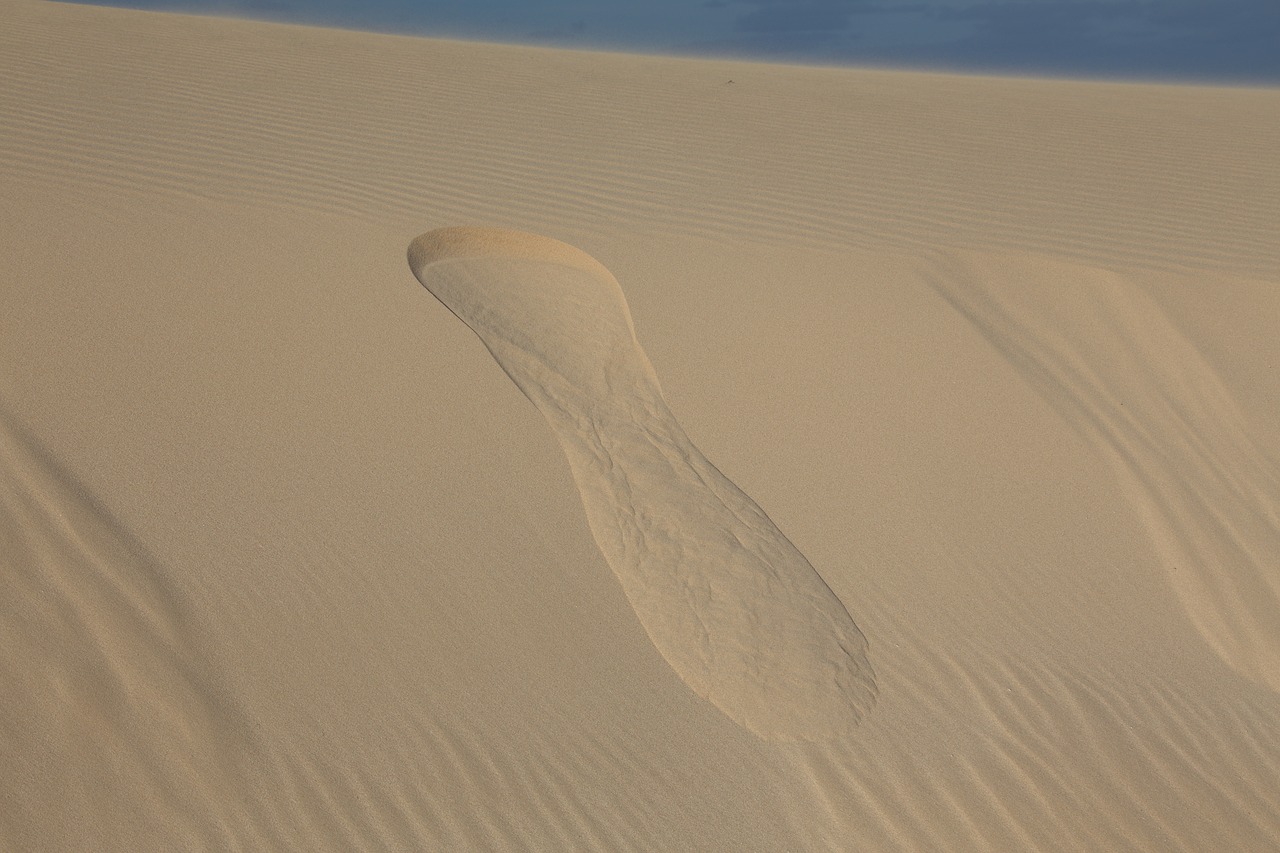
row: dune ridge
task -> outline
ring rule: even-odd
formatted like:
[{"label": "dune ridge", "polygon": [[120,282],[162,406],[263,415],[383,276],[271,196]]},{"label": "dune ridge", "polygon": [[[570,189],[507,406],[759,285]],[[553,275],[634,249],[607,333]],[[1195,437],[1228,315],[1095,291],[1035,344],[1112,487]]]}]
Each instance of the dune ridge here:
[{"label": "dune ridge", "polygon": [[[812,750],[803,758],[817,798],[831,811],[827,845],[840,850],[853,837],[870,849],[953,850],[1268,850],[1280,841],[1274,757],[1280,749],[1274,708],[1264,694],[1231,706],[1210,707],[1180,684],[1135,675],[1096,677],[1063,664],[1041,665],[992,649],[984,656],[940,654],[903,674],[911,683],[893,686],[911,700],[878,709],[873,719],[886,721],[915,703],[938,702],[946,708],[933,719],[946,734],[909,733],[889,744],[848,741],[830,749]],[[921,746],[937,739],[947,757],[935,762],[921,760]],[[905,798],[914,806],[901,810]]]},{"label": "dune ridge", "polygon": [[422,234],[409,246],[409,264],[420,282],[479,336],[503,370],[546,417],[570,462],[595,538],[656,648],[691,688],[748,729],[767,739],[823,740],[849,732],[874,703],[875,685],[864,638],[844,607],[805,558],[749,497],[719,472],[691,442],[667,406],[652,367],[638,343],[621,287],[603,266],[579,250],[549,238],[498,229],[454,227]]},{"label": "dune ridge", "polygon": [[[32,437],[0,409],[0,564],[7,590],[0,600],[0,673],[8,691],[24,696],[22,703],[0,703],[0,735],[4,742],[0,789],[6,792],[0,834],[15,849],[89,849],[105,832],[122,845],[214,847],[240,804],[235,784],[256,740],[244,714],[227,694],[204,650],[191,612],[140,543]],[[130,817],[135,796],[154,799],[166,819],[135,824]],[[76,763],[65,760],[78,752],[99,756],[99,760]]]},{"label": "dune ridge", "polygon": [[[25,0],[0,6],[0,568],[0,850],[223,850],[1188,851],[1280,850],[1280,697],[1267,676],[1274,635],[1275,468],[1280,246],[1280,91],[972,77],[644,57],[465,43]],[[607,555],[673,554],[692,538],[672,510],[708,498],[702,553],[739,558],[763,523],[706,461],[767,512],[871,642],[876,705],[855,724],[838,683],[807,713],[811,684],[786,687],[779,714],[760,713],[730,666],[719,680],[701,639],[742,638],[729,660],[853,657],[801,607],[784,606],[797,642],[761,652],[760,589],[716,576],[715,598],[635,607]],[[468,314],[528,349],[507,359],[552,417],[520,398],[474,331],[425,294],[404,260],[414,235],[454,223],[480,223],[559,238],[437,239],[424,271],[474,297]],[[759,731],[763,739],[690,688],[690,671]],[[486,295],[539,321],[485,314]],[[677,673],[653,635],[688,660]]]},{"label": "dune ridge", "polygon": [[1028,255],[1014,257],[957,254],[939,263],[933,283],[1070,423],[1074,424],[1106,457],[1140,515],[1164,561],[1167,576],[1203,637],[1230,666],[1280,692],[1280,483],[1280,468],[1259,442],[1228,388],[1149,296],[1116,273]]},{"label": "dune ridge", "polygon": [[[943,243],[963,248],[1028,249],[1092,262],[1237,269],[1267,276],[1280,264],[1280,166],[1264,154],[1274,145],[1269,120],[1280,98],[1275,90],[1047,81],[776,66],[481,45],[252,22],[7,0],[0,69],[13,84],[0,94],[0,107],[11,119],[0,133],[0,152],[36,176],[65,187],[72,162],[76,180],[126,194],[151,193],[323,211],[381,223],[420,216],[427,198],[440,222],[491,222],[490,200],[501,200],[505,223],[535,231],[544,221],[587,230],[603,220],[637,231],[826,248],[856,246],[918,250]],[[35,99],[24,96],[47,79],[77,79],[60,58],[70,54],[96,69],[93,76]],[[167,46],[153,76],[134,61],[159,41]],[[342,75],[327,74],[332,58],[362,54]],[[576,70],[545,86],[547,71],[567,64]],[[741,145],[741,127],[752,127],[755,145]],[[161,127],[139,119],[151,113],[168,116]],[[963,165],[953,171],[932,168],[943,159]],[[119,38],[102,39],[103,27],[119,27]],[[222,48],[228,38],[243,47],[233,55]]]}]

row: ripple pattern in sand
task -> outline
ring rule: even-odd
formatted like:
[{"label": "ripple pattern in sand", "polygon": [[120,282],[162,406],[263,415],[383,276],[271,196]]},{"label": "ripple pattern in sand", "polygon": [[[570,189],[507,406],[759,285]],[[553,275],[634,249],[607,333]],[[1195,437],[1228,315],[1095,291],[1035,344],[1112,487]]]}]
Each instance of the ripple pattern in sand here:
[{"label": "ripple pattern in sand", "polygon": [[955,253],[940,261],[932,276],[935,285],[1052,405],[1103,453],[1147,529],[1186,612],[1208,644],[1236,671],[1280,691],[1280,492],[1280,468],[1258,439],[1231,393],[1190,341],[1170,322],[1156,302],[1119,274],[1044,257]]},{"label": "ripple pattern in sand", "polygon": [[[1102,262],[1203,265],[1270,275],[1280,262],[1280,168],[1273,156],[1276,92],[908,75],[846,69],[754,68],[750,64],[587,54],[428,40],[218,19],[176,18],[112,9],[19,4],[7,8],[0,34],[0,169],[43,184],[104,186],[124,195],[155,193],[331,212],[365,221],[402,225],[428,214],[445,221],[499,221],[532,228],[551,220],[570,230],[589,230],[605,220],[618,229],[817,247],[957,245],[993,249],[1021,247]],[[357,54],[343,74],[331,74],[329,56]],[[1179,117],[1189,113],[1206,117],[1192,126]]]},{"label": "ripple pattern in sand", "polygon": [[569,460],[595,538],[654,645],[691,688],[751,731],[770,739],[824,739],[849,730],[873,704],[876,689],[863,637],[844,607],[805,558],[749,497],[718,471],[692,443],[666,405],[650,363],[637,343],[622,290],[605,268],[584,253],[555,240],[500,229],[450,228],[423,234],[409,248],[410,265],[421,283],[476,332],[506,373],[547,418]]}]

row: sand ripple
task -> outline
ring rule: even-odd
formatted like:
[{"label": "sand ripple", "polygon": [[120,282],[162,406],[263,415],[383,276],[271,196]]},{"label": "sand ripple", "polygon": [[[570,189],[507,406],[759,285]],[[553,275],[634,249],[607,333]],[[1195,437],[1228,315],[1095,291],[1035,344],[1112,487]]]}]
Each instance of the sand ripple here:
[{"label": "sand ripple", "polygon": [[623,293],[610,273],[584,253],[552,239],[497,229],[453,228],[422,234],[409,249],[410,264],[419,281],[477,333],[503,369],[548,419],[570,463],[596,540],[654,645],[691,688],[745,727],[765,738],[818,740],[850,729],[874,703],[875,687],[864,638],[841,603],[809,563],[760,508],[706,459],[667,408],[651,365],[636,340]]}]

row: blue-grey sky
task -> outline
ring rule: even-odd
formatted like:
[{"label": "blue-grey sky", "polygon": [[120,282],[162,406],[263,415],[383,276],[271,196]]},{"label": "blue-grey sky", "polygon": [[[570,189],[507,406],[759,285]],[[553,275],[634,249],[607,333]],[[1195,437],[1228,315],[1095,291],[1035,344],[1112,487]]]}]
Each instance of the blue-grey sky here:
[{"label": "blue-grey sky", "polygon": [[724,56],[847,65],[881,65],[1043,75],[1215,81],[1280,84],[1280,0],[108,0],[113,5],[200,12],[414,34],[674,54]]}]

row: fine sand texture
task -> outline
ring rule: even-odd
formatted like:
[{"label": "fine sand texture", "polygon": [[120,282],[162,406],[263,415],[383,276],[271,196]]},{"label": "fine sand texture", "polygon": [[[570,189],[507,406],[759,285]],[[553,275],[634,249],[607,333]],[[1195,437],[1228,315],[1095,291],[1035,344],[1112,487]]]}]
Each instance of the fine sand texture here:
[{"label": "fine sand texture", "polygon": [[874,701],[874,680],[866,655],[866,641],[832,591],[765,513],[701,454],[667,407],[650,363],[637,342],[627,304],[615,279],[595,260],[558,241],[495,228],[444,228],[419,236],[409,247],[409,263],[419,281],[478,334],[500,366],[550,422],[573,471],[594,537],[654,645],[691,688],[748,729],[767,739],[824,740],[848,733]]},{"label": "fine sand texture", "polygon": [[1280,91],[823,69],[486,45],[23,0],[0,0],[0,851],[1271,851],[1280,843]]}]

